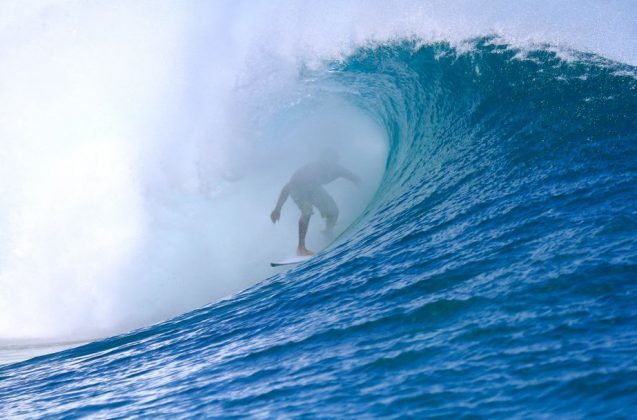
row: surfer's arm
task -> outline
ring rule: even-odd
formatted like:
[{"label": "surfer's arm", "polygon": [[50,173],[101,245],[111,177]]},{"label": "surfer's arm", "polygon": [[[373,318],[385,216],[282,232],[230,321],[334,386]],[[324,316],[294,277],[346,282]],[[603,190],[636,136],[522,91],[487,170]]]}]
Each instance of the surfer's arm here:
[{"label": "surfer's arm", "polygon": [[286,201],[290,193],[290,183],[287,183],[281,191],[275,208],[271,214],[271,219],[274,224],[279,220],[280,216],[281,209],[283,205]]}]

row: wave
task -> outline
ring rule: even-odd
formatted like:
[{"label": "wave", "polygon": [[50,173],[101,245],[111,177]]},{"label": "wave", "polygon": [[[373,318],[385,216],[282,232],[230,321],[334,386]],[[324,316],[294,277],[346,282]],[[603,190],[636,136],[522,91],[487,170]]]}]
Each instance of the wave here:
[{"label": "wave", "polygon": [[8,415],[176,415],[332,416],[367,415],[383,417],[475,414],[480,416],[619,415],[635,407],[635,275],[637,271],[637,83],[635,68],[594,55],[547,45],[521,49],[491,35],[456,44],[410,40],[371,44],[321,68],[309,67],[300,72],[304,98],[293,108],[302,114],[309,109],[304,102],[337,97],[370,118],[386,133],[389,149],[382,181],[369,205],[334,244],[308,263],[270,278],[231,297],[160,324],[62,352],[0,368],[2,411]]},{"label": "wave", "polygon": [[[0,249],[0,339],[4,342],[67,342],[104,337],[159,322],[235,293],[271,275],[268,263],[294,247],[294,213],[284,212],[284,225],[274,230],[259,209],[267,208],[294,166],[314,155],[326,137],[344,145],[344,161],[369,181],[360,195],[335,185],[343,216],[341,230],[352,224],[373,194],[385,168],[386,153],[391,152],[390,167],[418,148],[408,148],[409,131],[400,140],[392,130],[407,130],[414,122],[393,120],[417,115],[420,98],[403,97],[405,108],[395,115],[351,100],[346,92],[381,95],[386,106],[404,95],[424,95],[417,87],[392,86],[391,74],[368,80],[379,87],[351,87],[323,74],[326,62],[359,54],[362,46],[396,47],[387,40],[418,39],[427,46],[443,40],[460,53],[472,48],[471,38],[496,32],[499,42],[519,51],[519,60],[529,51],[546,49],[567,62],[579,60],[565,45],[631,64],[637,63],[631,32],[634,12],[625,4],[584,1],[579,8],[548,2],[514,5],[499,0],[487,7],[460,0],[452,2],[309,1],[292,6],[285,1],[242,1],[231,4],[182,4],[143,1],[134,6],[119,0],[105,4],[61,3],[55,0],[40,0],[17,7],[4,5],[0,19],[0,58],[6,64],[0,71],[2,162],[0,166],[0,232],[5,239]],[[315,250],[325,245],[318,236],[311,238]],[[625,66],[617,72],[630,76],[634,70]],[[383,84],[397,91],[382,93]]]}]

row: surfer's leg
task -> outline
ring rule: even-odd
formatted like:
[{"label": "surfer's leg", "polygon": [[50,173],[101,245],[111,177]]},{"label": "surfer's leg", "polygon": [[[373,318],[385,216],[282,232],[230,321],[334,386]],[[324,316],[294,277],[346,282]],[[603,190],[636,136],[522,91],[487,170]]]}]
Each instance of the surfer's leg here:
[{"label": "surfer's leg", "polygon": [[331,238],[335,235],[334,234],[333,230],[337,220],[337,214],[336,216],[332,216],[326,217],[326,226],[324,232],[324,233],[327,237]]},{"label": "surfer's leg", "polygon": [[302,192],[295,191],[292,196],[295,203],[302,213],[299,219],[298,230],[298,241],[297,254],[303,256],[313,255],[313,252],[307,249],[305,243],[305,239],[306,237],[310,219],[313,213],[311,200],[307,196],[307,194],[302,194]]},{"label": "surfer's leg", "polygon": [[339,210],[335,201],[324,188],[322,188],[314,194],[314,203],[319,210],[326,223],[325,229],[323,232],[326,236],[331,237],[333,236],[333,230],[339,215]]},{"label": "surfer's leg", "polygon": [[311,213],[307,214],[303,213],[299,220],[299,239],[297,251],[297,255],[307,256],[315,254],[306,248],[305,241],[311,215]]}]

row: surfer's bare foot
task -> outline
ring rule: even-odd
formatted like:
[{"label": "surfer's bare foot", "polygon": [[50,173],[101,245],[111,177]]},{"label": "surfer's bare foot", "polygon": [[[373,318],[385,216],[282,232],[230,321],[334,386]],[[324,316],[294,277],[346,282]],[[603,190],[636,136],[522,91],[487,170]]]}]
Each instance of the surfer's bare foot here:
[{"label": "surfer's bare foot", "polygon": [[313,256],[314,254],[314,253],[303,246],[304,247],[298,247],[297,251],[297,255],[302,256]]}]

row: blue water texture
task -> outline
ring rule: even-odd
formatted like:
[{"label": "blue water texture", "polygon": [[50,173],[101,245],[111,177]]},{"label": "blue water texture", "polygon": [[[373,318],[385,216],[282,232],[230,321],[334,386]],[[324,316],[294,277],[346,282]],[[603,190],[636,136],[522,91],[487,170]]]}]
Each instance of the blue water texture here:
[{"label": "blue water texture", "polygon": [[370,45],[320,70],[306,68],[302,77],[315,98],[335,94],[364,111],[386,131],[390,144],[384,179],[369,207],[331,247],[309,262],[265,280],[236,295],[158,325],[0,368],[0,415],[7,416],[46,417],[204,416],[418,418],[427,416],[526,417],[629,417],[637,408],[637,68],[590,54],[541,46],[522,51],[493,36],[470,40],[461,49],[445,42],[421,43],[412,40]]}]

